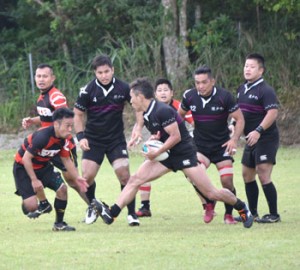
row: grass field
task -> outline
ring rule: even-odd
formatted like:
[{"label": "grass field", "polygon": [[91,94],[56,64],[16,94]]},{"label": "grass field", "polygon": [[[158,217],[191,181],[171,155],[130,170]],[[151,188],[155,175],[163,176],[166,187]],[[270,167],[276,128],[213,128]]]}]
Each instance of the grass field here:
[{"label": "grass field", "polygon": [[[277,164],[274,168],[273,177],[278,193],[278,201],[282,222],[277,224],[254,224],[251,229],[246,229],[241,225],[223,225],[224,206],[219,202],[216,207],[217,215],[210,225],[202,222],[202,207],[191,186],[184,178],[181,172],[176,174],[171,173],[154,182],[152,188],[152,218],[142,219],[140,227],[128,227],[126,219],[126,208],[113,225],[108,226],[99,219],[95,224],[87,225],[81,222],[85,214],[86,206],[73,190],[69,189],[69,202],[66,214],[66,221],[77,228],[77,232],[52,232],[51,228],[54,221],[54,212],[31,221],[22,214],[20,197],[14,195],[15,188],[12,173],[12,166],[14,151],[0,151],[0,228],[1,247],[0,252],[0,269],[194,269],[300,269],[300,217],[299,212],[300,198],[299,194],[300,188],[299,175],[300,153],[299,148],[281,148],[278,153]],[[118,195],[120,188],[110,166],[106,161],[97,177],[97,197],[111,205]],[[235,165],[235,184],[239,198],[246,199],[241,175],[240,156],[241,149],[239,149]],[[262,191],[260,188],[259,214],[267,214],[267,205]],[[136,153],[131,156],[131,171],[135,171],[142,160]],[[220,186],[216,169],[212,167],[207,171],[216,185]],[[53,203],[54,193],[47,189],[47,195]],[[140,200],[138,195],[137,207]]]}]

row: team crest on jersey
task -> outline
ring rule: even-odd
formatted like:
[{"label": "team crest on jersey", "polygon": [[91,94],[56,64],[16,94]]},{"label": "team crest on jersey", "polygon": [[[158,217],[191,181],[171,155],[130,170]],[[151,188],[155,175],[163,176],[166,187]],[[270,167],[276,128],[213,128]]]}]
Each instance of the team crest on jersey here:
[{"label": "team crest on jersey", "polygon": [[127,151],[126,150],[122,150],[122,154],[125,155],[127,155]]},{"label": "team crest on jersey", "polygon": [[126,97],[123,95],[114,95],[114,97],[112,98],[117,99],[123,99]]},{"label": "team crest on jersey", "polygon": [[95,96],[93,99],[93,102],[97,102],[97,98]]},{"label": "team crest on jersey", "polygon": [[222,107],[217,107],[219,106],[216,107],[215,106],[211,107],[211,110],[214,111],[222,111],[225,109]]},{"label": "team crest on jersey", "polygon": [[250,94],[249,97],[249,99],[253,99],[258,100],[258,97],[256,95]]}]

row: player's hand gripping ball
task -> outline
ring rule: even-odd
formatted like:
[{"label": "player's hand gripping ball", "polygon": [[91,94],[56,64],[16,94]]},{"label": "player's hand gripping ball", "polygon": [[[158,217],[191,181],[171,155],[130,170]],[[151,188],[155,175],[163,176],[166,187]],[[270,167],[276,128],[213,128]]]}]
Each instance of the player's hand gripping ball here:
[{"label": "player's hand gripping ball", "polygon": [[[160,149],[162,146],[163,144],[164,143],[158,140],[149,140],[143,144],[142,150],[145,154],[146,153],[149,151],[149,148],[156,149]],[[168,158],[169,156],[169,151],[166,151],[162,153],[155,158],[156,161],[162,161]]]}]

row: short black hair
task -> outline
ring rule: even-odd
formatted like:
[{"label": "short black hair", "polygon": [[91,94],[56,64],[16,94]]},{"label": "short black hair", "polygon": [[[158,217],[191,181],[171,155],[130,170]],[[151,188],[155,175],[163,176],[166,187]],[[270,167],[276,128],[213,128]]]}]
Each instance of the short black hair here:
[{"label": "short black hair", "polygon": [[53,67],[49,64],[45,63],[41,63],[37,66],[36,70],[37,69],[49,68],[51,71],[53,75]]},{"label": "short black hair", "polygon": [[246,61],[248,59],[253,59],[257,61],[259,63],[260,67],[262,67],[265,71],[265,61],[264,57],[260,54],[256,53],[250,53],[252,54],[248,54],[246,57]]},{"label": "short black hair", "polygon": [[147,78],[138,78],[130,84],[130,89],[137,94],[137,92],[141,93],[147,99],[155,98],[154,97],[154,90],[152,85]]},{"label": "short black hair", "polygon": [[155,85],[155,92],[157,88],[157,87],[162,84],[164,84],[168,85],[168,86],[173,92],[173,88],[171,82],[167,79],[163,78],[159,78],[161,79],[156,80]]},{"label": "short black hair", "polygon": [[207,67],[209,66],[204,65],[199,67],[194,71],[194,75],[205,74],[207,74],[209,78],[212,78],[213,77],[212,73],[211,68]]},{"label": "short black hair", "polygon": [[74,117],[74,113],[71,109],[64,107],[62,108],[60,108],[54,111],[52,118],[53,121],[63,120],[61,119],[65,118],[72,118]]},{"label": "short black hair", "polygon": [[112,62],[109,56],[105,55],[99,55],[101,56],[97,56],[93,59],[92,66],[93,70],[95,70],[100,66],[102,66],[106,65],[110,67],[111,69],[113,66]]}]

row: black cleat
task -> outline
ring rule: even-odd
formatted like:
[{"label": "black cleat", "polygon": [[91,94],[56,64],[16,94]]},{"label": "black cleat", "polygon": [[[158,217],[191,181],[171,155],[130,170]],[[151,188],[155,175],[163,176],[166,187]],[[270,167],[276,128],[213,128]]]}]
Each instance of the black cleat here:
[{"label": "black cleat", "polygon": [[257,223],[276,223],[281,221],[280,216],[281,215],[276,214],[278,215],[271,214],[267,214],[265,215],[261,218],[257,220]]},{"label": "black cleat", "polygon": [[38,209],[32,212],[28,212],[27,217],[31,218],[29,219],[34,219],[39,217],[41,215],[46,213],[50,213],[52,211],[52,207],[51,204],[47,204],[44,206],[43,206],[40,204],[39,203]]},{"label": "black cleat", "polygon": [[244,227],[246,228],[250,228],[252,226],[254,219],[249,209],[248,208],[248,207],[245,203],[245,207],[241,210],[238,211],[243,223]]},{"label": "black cleat", "polygon": [[94,198],[91,204],[98,214],[102,219],[104,222],[105,223],[109,225],[113,223],[114,219],[111,214],[109,207],[103,202],[99,201],[95,199]]},{"label": "black cleat", "polygon": [[55,222],[52,230],[55,231],[75,231],[76,229],[74,227],[70,226],[65,222],[58,222],[60,223]]},{"label": "black cleat", "polygon": [[152,215],[152,214],[150,209],[148,209],[141,207],[137,212],[136,210],[136,215],[139,217],[151,217]]}]

